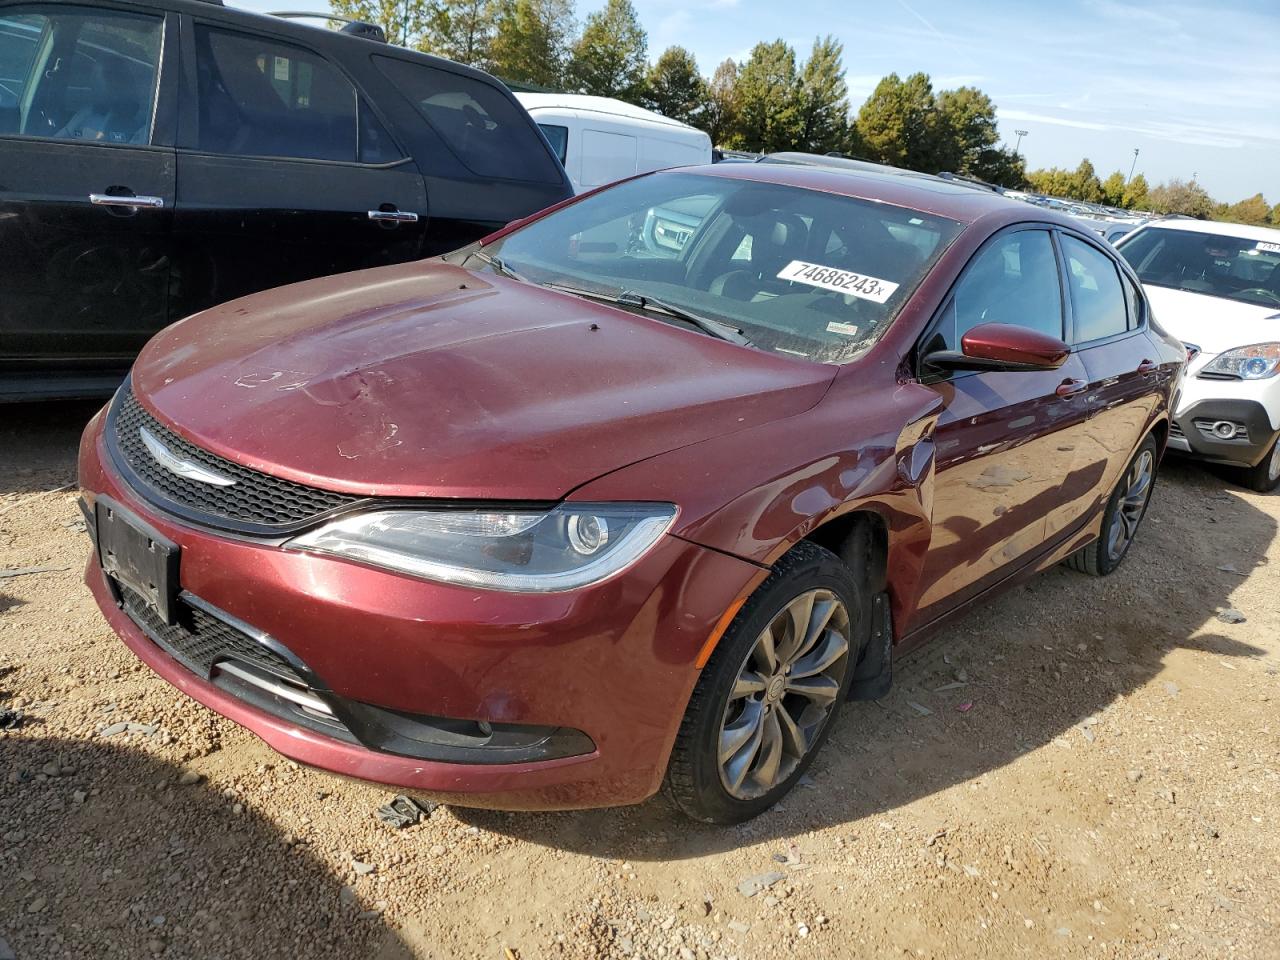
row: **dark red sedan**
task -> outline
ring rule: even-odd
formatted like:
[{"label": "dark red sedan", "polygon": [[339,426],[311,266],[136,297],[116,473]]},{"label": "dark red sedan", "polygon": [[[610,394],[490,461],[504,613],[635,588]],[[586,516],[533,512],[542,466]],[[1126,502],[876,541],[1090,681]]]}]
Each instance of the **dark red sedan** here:
[{"label": "dark red sedan", "polygon": [[86,578],[110,624],[139,657],[177,687],[303,763],[460,803],[513,808],[569,808],[638,802],[665,785],[693,818],[726,823],[754,816],[783,796],[813,759],[844,700],[882,696],[895,658],[944,620],[1019,578],[1064,560],[1091,574],[1109,574],[1125,557],[1150,498],[1185,353],[1151,318],[1141,287],[1124,261],[1065,217],[936,179],[756,164],[651,174],[578,198],[441,259],[326,278],[247,297],[182,320],[149,343],[127,383],[85,432],[79,470],[95,551]]}]

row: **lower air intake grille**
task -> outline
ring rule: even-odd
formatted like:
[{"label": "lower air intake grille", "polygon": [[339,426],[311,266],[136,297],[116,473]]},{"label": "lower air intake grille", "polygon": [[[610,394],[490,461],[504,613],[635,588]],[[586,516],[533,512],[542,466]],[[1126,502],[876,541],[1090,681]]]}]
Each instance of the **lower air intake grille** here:
[{"label": "lower air intake grille", "polygon": [[119,585],[125,611],[158,645],[202,678],[209,679],[215,664],[224,659],[237,660],[297,685],[307,686],[306,682],[284,658],[236,628],[199,608],[179,602],[178,624],[165,624],[152,607],[130,588]]}]

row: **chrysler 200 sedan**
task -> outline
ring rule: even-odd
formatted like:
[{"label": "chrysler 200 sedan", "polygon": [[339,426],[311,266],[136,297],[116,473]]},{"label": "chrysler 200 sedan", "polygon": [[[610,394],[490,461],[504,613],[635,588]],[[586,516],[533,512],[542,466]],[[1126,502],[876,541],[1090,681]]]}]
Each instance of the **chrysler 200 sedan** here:
[{"label": "chrysler 200 sedan", "polygon": [[175,686],[304,764],[460,803],[522,810],[636,803],[663,787],[688,815],[731,823],[759,814],[787,792],[813,760],[844,701],[883,696],[894,660],[941,623],[1020,578],[1064,560],[1090,575],[1110,574],[1126,556],[1150,499],[1186,352],[1154,322],[1133,271],[1104,244],[1059,215],[930,178],[743,164],[650,174],[568,201],[437,260],[373,269],[262,292],[195,315],[158,334],[83,439],[79,473],[94,550],[86,578],[107,620],[135,654]]}]

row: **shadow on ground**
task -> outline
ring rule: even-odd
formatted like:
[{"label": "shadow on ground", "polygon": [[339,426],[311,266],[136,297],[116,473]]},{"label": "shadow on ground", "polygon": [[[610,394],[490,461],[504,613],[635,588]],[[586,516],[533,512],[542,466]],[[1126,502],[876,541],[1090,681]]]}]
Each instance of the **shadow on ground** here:
[{"label": "shadow on ground", "polygon": [[[477,826],[555,848],[641,861],[678,860],[863,819],[984,774],[1070,733],[1084,720],[1153,679],[1169,653],[1179,648],[1205,651],[1221,658],[1258,657],[1265,651],[1231,638],[1215,616],[1246,576],[1266,563],[1266,551],[1277,533],[1276,521],[1199,466],[1171,461],[1164,468],[1153,504],[1125,565],[1109,579],[1094,579],[1058,567],[970,613],[895,667],[894,689],[882,702],[846,704],[833,734],[811,769],[812,783],[799,788],[777,808],[743,827],[719,828],[691,824],[661,797],[633,808],[534,815],[455,809],[456,814]],[[955,683],[957,674],[967,677],[967,685],[939,693],[938,688]]]},{"label": "shadow on ground", "polygon": [[[49,491],[76,482],[76,453],[81,433],[103,401],[77,401],[0,404],[0,450],[7,451],[0,459],[0,498],[9,494],[25,494]],[[0,519],[6,508],[4,501],[0,499]],[[21,451],[21,456],[13,455],[13,451]]]},{"label": "shadow on ground", "polygon": [[56,957],[185,958],[262,960],[269,957],[345,958],[369,956],[381,944],[380,960],[398,960],[409,955],[378,915],[361,915],[371,905],[346,901],[339,882],[306,845],[291,843],[274,825],[250,810],[234,813],[233,802],[203,784],[179,785],[182,769],[134,749],[104,740],[68,741],[32,737],[25,732],[0,735],[0,934],[20,960]]}]

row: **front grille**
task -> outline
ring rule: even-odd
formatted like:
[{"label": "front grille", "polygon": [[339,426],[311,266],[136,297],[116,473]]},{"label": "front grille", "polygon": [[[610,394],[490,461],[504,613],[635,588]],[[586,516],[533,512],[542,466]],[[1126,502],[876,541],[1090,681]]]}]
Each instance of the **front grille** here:
[{"label": "front grille", "polygon": [[155,643],[193,672],[205,679],[211,676],[214,666],[222,660],[233,659],[297,685],[308,686],[305,680],[286,659],[233,626],[192,605],[179,602],[177,624],[166,624],[140,594],[121,584],[117,584],[123,600],[124,610],[134,622],[148,634]]},{"label": "front grille", "polygon": [[[138,492],[177,507],[177,512],[215,523],[227,520],[260,532],[291,529],[360,500],[357,496],[314,488],[255,471],[196,447],[165,427],[142,407],[127,384],[116,402],[114,413],[114,436],[117,452],[142,487]],[[144,445],[138,431],[144,427],[179,458],[193,461],[236,482],[230,486],[218,486],[179,476],[158,463]]]}]

